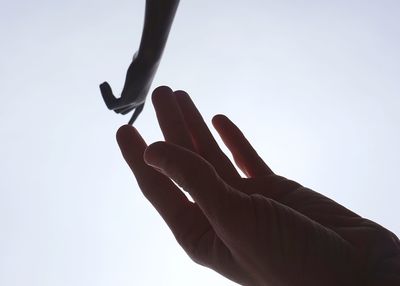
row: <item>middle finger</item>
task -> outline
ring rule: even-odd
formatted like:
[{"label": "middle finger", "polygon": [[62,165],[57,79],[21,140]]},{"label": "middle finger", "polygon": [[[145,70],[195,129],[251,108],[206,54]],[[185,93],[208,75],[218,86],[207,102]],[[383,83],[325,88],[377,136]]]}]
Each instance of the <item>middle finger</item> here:
[{"label": "middle finger", "polygon": [[193,146],[190,135],[178,105],[173,96],[173,91],[169,87],[165,86],[161,86],[154,90],[152,97],[153,104],[155,109],[157,118],[162,132],[165,139],[165,141],[179,145],[190,150],[193,150]]}]

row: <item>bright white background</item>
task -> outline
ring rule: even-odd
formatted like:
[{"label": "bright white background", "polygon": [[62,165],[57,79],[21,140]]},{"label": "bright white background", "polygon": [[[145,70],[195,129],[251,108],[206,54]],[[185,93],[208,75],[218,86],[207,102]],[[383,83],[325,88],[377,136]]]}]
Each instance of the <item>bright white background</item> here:
[{"label": "bright white background", "polygon": [[[143,197],[121,156],[115,140],[115,130],[129,119],[106,110],[97,85],[107,79],[117,93],[121,90],[127,66],[139,43],[142,28],[145,0],[0,1],[0,81],[1,87],[0,136],[0,286],[89,285],[234,285],[212,271],[196,265],[182,251],[156,212]],[[396,0],[296,1],[246,1],[182,0],[171,33],[153,88],[164,83],[175,89],[185,89],[190,93],[208,122],[215,113],[225,113],[239,125],[262,156],[278,174],[294,179],[334,199],[362,215],[400,234],[399,212],[400,118],[400,2]],[[150,101],[135,125],[149,142],[162,139]]]}]

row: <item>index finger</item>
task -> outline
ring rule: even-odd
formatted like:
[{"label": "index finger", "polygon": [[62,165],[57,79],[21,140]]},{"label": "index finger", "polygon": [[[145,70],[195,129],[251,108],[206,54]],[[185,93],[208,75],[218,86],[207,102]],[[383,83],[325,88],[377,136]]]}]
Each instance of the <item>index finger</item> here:
[{"label": "index finger", "polygon": [[[240,215],[243,219],[243,209],[248,207],[250,203],[250,197],[232,188],[223,181],[211,164],[195,153],[177,145],[164,142],[155,142],[146,149],[144,156],[146,162],[154,167],[158,168],[191,195],[191,196],[207,218],[216,233],[222,237],[237,230],[235,224],[238,220]],[[250,215],[248,211],[245,211],[248,215]]]},{"label": "index finger", "polygon": [[[172,181],[144,162],[143,155],[147,145],[135,128],[129,125],[125,125],[120,128],[117,133],[117,140],[124,158],[133,172],[135,176],[140,188],[145,196],[157,210],[175,234],[188,226],[182,225],[183,221],[182,218],[188,214],[196,211],[193,205],[179,189],[175,185]],[[195,216],[201,216],[198,212]]]}]

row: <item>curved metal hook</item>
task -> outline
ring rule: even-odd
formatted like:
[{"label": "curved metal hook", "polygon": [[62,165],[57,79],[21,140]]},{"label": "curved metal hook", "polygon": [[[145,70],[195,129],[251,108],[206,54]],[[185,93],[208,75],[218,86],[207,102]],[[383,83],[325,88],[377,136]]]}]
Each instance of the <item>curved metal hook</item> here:
[{"label": "curved metal hook", "polygon": [[108,109],[120,114],[126,114],[134,110],[134,112],[128,123],[132,125],[143,109],[145,101],[158,67],[163,53],[177,8],[179,4],[179,0],[146,0],[144,26],[139,49],[135,54],[127,72],[124,86],[120,97],[116,98],[113,93],[110,85],[106,81],[100,85],[100,90],[104,101]]}]

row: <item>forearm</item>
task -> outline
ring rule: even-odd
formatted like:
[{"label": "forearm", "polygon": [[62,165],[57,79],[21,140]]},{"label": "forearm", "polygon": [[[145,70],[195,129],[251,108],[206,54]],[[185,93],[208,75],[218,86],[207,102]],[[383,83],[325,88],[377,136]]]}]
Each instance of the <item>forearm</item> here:
[{"label": "forearm", "polygon": [[156,63],[160,61],[163,51],[165,47],[172,24],[177,8],[179,4],[179,0],[147,0],[146,4],[144,26],[140,45],[138,53],[138,57],[150,63]]}]

